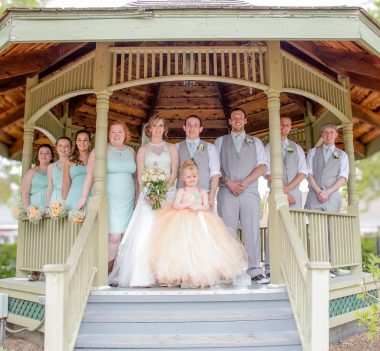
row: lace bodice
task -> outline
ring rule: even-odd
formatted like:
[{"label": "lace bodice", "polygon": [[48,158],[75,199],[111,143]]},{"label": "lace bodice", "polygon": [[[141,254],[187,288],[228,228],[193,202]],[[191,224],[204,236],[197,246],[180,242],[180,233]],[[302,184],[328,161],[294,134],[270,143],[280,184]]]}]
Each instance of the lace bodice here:
[{"label": "lace bodice", "polygon": [[190,192],[184,191],[184,192],[181,203],[187,205],[197,206],[201,206],[202,204],[202,196],[200,192],[198,191]]},{"label": "lace bodice", "polygon": [[155,144],[147,143],[147,149],[145,153],[144,166],[150,167],[157,166],[165,171],[165,172],[169,178],[171,171],[171,157],[170,152],[168,146],[166,142],[163,142],[159,144]]}]

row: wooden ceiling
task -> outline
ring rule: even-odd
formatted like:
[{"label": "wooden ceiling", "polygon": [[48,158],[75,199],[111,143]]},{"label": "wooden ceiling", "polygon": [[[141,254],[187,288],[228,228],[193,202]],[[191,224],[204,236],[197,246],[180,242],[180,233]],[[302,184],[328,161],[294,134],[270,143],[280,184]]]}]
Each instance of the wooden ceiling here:
[{"label": "wooden ceiling", "polygon": [[[110,101],[109,119],[123,118],[130,127],[134,139],[138,140],[142,126],[154,112],[169,120],[170,130],[168,136],[169,141],[177,141],[185,136],[182,128],[183,120],[188,116],[194,114],[199,115],[204,121],[203,137],[210,140],[228,132],[227,116],[234,107],[243,108],[247,113],[248,121],[247,132],[264,137],[268,132],[268,120],[267,99],[264,92],[236,85],[211,82],[189,81],[172,82],[139,86],[114,92]],[[380,58],[372,54],[355,42],[319,42],[281,42],[282,49],[294,55],[334,79],[339,75],[348,76],[351,82],[351,94],[354,128],[354,141],[357,155],[365,157],[368,146],[380,137]],[[18,158],[22,149],[23,121],[26,78],[38,74],[42,78],[58,70],[79,57],[94,49],[95,43],[45,43],[41,44],[13,44],[0,53],[0,142],[7,147],[11,158]],[[64,115],[64,106],[68,104],[73,125],[95,131],[96,99],[94,95],[76,96],[56,106],[51,110],[57,118],[62,119]],[[291,117],[299,126],[303,125],[304,117],[307,112],[307,99],[301,96],[283,93],[281,97],[281,114]],[[315,102],[310,102],[316,117],[323,115],[324,108]],[[36,143],[46,140],[46,136],[36,131]],[[148,43],[152,46],[173,45],[173,43],[161,43]],[[117,43],[121,45],[144,45],[144,43]],[[209,42],[208,45],[221,45],[221,42]]]}]

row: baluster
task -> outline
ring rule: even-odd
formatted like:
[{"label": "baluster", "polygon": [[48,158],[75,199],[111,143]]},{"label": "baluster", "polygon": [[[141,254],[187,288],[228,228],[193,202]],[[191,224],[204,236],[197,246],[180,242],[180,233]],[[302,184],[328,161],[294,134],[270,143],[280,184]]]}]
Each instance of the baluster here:
[{"label": "baluster", "polygon": [[144,78],[147,78],[148,77],[147,73],[148,69],[148,53],[146,52],[145,51],[143,55],[144,59],[144,64],[143,62],[144,67],[143,72],[144,70]]},{"label": "baluster", "polygon": [[260,76],[260,81],[263,85],[265,83],[264,78],[264,66],[263,53],[261,52],[259,52],[259,60]]},{"label": "baluster", "polygon": [[247,51],[248,50],[244,49],[244,77],[247,82],[249,79],[248,70],[248,66]]},{"label": "baluster", "polygon": [[152,71],[151,76],[153,79],[156,75],[156,62],[155,51],[152,51],[151,56],[151,60],[152,62],[151,67]]},{"label": "baluster", "polygon": [[137,81],[140,77],[140,53],[138,52],[136,52],[136,79]]},{"label": "baluster", "polygon": [[190,74],[192,74],[193,76],[195,68],[194,61],[194,54],[191,50],[190,53]]},{"label": "baluster", "polygon": [[203,55],[201,51],[197,51],[197,55],[198,71],[198,75],[203,75],[202,68],[202,61]]},{"label": "baluster", "polygon": [[121,54],[121,59],[120,66],[121,64],[120,71],[120,77],[119,82],[121,83],[125,81],[125,53],[124,50]]},{"label": "baluster", "polygon": [[206,75],[210,75],[210,65],[209,58],[210,52],[208,51],[206,51]]},{"label": "baluster", "polygon": [[116,83],[117,64],[117,52],[115,52],[117,51],[113,52],[113,56],[112,73],[112,85],[115,85]]},{"label": "baluster", "polygon": [[217,53],[215,50],[212,55],[213,55],[213,62],[214,76],[217,76]]},{"label": "baluster", "polygon": [[241,57],[239,49],[236,53],[235,57],[236,57],[237,76],[238,79],[241,79]]},{"label": "baluster", "polygon": [[130,51],[128,51],[128,81],[131,81],[132,80],[133,60],[133,53]]},{"label": "baluster", "polygon": [[171,52],[168,52],[167,55],[167,75],[170,75],[171,73]]},{"label": "baluster", "polygon": [[178,69],[179,63],[179,53],[176,51],[174,54],[175,58],[174,56],[175,66],[175,75],[176,75],[180,74],[178,73],[179,67]]},{"label": "baluster", "polygon": [[159,76],[162,77],[163,75],[163,54],[164,56],[162,49],[159,54]]},{"label": "baluster", "polygon": [[232,78],[233,78],[233,67],[232,54],[232,50],[230,49],[226,52],[228,52],[228,56],[229,64],[228,62],[229,68],[229,77]]},{"label": "baluster", "polygon": [[225,62],[225,54],[223,50],[222,49],[220,54],[221,56],[221,64],[222,74],[221,72],[222,77],[225,77],[225,72],[226,74],[225,69],[226,71]]}]

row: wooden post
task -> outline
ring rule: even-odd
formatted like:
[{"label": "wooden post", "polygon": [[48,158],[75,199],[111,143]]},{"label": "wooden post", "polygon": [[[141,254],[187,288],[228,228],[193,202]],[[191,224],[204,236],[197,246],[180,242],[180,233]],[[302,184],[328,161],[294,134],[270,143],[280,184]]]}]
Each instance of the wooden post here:
[{"label": "wooden post", "polygon": [[67,309],[68,287],[68,280],[69,266],[61,264],[63,265],[44,265],[44,272],[46,276],[46,291],[45,314],[45,338],[44,347],[45,351],[66,351],[68,348],[68,343],[65,339],[65,322],[65,309]]},{"label": "wooden post", "polygon": [[279,225],[278,223],[279,219],[278,208],[279,205],[287,205],[286,197],[283,192],[283,165],[281,145],[280,120],[280,94],[282,86],[282,76],[281,53],[280,44],[277,40],[273,42],[268,42],[268,50],[267,71],[269,88],[266,92],[268,99],[269,125],[271,177],[272,177],[271,186],[271,192],[268,203],[269,207],[269,240],[271,275],[271,282],[277,284],[283,283],[283,278],[281,273],[279,261],[281,247],[279,241],[276,236],[276,231]]},{"label": "wooden post", "polygon": [[307,265],[308,271],[308,282],[307,280],[308,287],[307,291],[309,292],[308,300],[308,306],[310,319],[309,332],[307,336],[307,341],[308,346],[307,350],[314,351],[329,350],[329,327],[328,329],[329,322],[329,282],[330,262],[311,262]]},{"label": "wooden post", "polygon": [[108,122],[109,100],[112,92],[108,90],[108,86],[111,80],[111,56],[108,50],[110,44],[106,43],[97,43],[96,47],[94,67],[94,87],[97,98],[96,109],[97,113],[96,120],[95,162],[94,179],[94,191],[91,206],[96,206],[98,212],[99,224],[99,233],[97,245],[95,245],[95,250],[94,254],[97,262],[97,273],[94,280],[94,286],[108,285],[108,272],[107,268],[108,256],[108,203],[106,193],[106,173],[107,151],[107,137]]},{"label": "wooden post", "polygon": [[24,126],[23,143],[22,165],[22,178],[28,170],[29,170],[32,164],[33,160],[33,150],[34,130],[34,126],[26,125]]}]

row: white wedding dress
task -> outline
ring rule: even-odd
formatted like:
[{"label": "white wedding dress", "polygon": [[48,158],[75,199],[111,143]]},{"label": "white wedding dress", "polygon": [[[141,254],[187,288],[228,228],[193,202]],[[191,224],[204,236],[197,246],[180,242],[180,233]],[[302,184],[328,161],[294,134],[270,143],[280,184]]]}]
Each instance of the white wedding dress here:
[{"label": "white wedding dress", "polygon": [[[155,220],[155,214],[150,205],[146,202],[142,193],[140,193],[138,201],[120,245],[113,269],[109,276],[109,282],[112,284],[118,283],[120,287],[139,287],[150,286],[155,283],[149,264],[149,256],[148,249]],[[169,178],[171,171],[171,156],[166,142],[155,144],[148,143],[144,161],[144,166],[149,167],[157,166],[164,170]],[[173,186],[169,191],[166,202],[174,201],[175,190]]]}]

